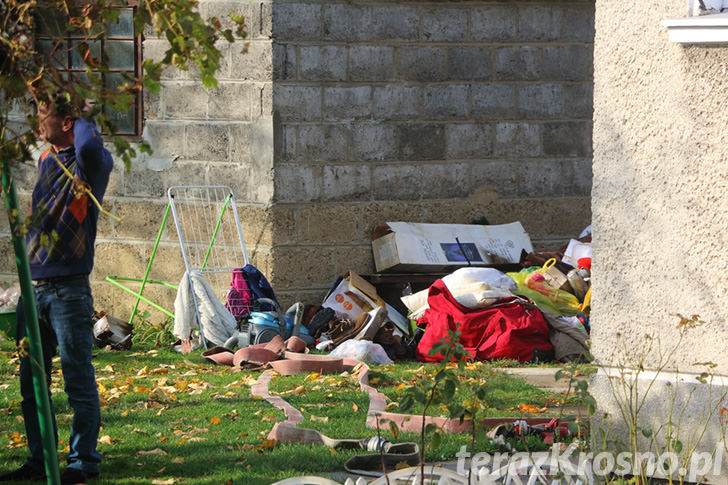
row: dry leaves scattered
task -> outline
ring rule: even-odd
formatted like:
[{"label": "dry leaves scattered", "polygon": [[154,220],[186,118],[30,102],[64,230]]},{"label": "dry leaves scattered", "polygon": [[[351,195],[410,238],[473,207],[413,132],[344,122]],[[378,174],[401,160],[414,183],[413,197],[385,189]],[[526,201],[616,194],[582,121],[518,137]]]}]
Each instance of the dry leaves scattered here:
[{"label": "dry leaves scattered", "polygon": [[24,447],[26,444],[25,436],[20,434],[18,431],[13,433],[5,435],[9,442],[6,448],[11,448],[11,449],[15,448]]}]

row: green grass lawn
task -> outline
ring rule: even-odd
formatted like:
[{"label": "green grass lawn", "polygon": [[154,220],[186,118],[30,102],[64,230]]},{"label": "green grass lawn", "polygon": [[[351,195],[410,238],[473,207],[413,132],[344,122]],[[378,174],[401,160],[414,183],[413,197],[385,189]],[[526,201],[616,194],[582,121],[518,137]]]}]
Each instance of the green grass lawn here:
[{"label": "green grass lawn", "polygon": [[[196,353],[184,356],[170,351],[137,345],[132,351],[116,352],[98,350],[94,360],[102,403],[102,424],[99,449],[103,456],[101,479],[95,483],[110,484],[170,483],[203,484],[268,484],[287,477],[341,470],[354,451],[335,451],[323,446],[267,443],[265,438],[275,422],[283,419],[283,414],[264,401],[251,397],[250,384],[260,373],[241,372],[208,364]],[[333,438],[366,438],[377,434],[364,426],[368,401],[351,376],[342,375],[302,377],[275,377],[270,387],[303,412],[306,420],[301,426],[314,428]],[[0,342],[0,462],[0,472],[20,466],[26,455],[17,373],[18,361],[11,342]],[[494,371],[498,363],[478,364],[467,367],[460,377],[467,385],[468,380],[486,381],[493,391],[488,416],[523,416],[517,406],[525,404],[547,409],[544,415],[558,415],[560,409],[555,406],[564,396],[538,390],[521,379]],[[415,362],[405,362],[394,365],[373,367],[371,383],[396,403],[404,387],[415,380],[428,378],[434,366]],[[56,369],[52,376],[53,403],[58,417],[61,457],[66,453],[71,412],[62,389],[62,377]],[[438,450],[428,450],[428,460],[452,459],[462,445],[469,445],[467,434],[447,436]],[[396,441],[419,440],[416,434],[402,433]],[[482,444],[478,451],[494,451],[493,446]],[[529,440],[529,448],[539,448],[538,440]],[[565,405],[577,405],[575,398],[566,398]],[[433,409],[430,414],[446,414],[444,409]],[[468,397],[466,386],[458,398]],[[393,440],[387,428],[381,434]]]}]

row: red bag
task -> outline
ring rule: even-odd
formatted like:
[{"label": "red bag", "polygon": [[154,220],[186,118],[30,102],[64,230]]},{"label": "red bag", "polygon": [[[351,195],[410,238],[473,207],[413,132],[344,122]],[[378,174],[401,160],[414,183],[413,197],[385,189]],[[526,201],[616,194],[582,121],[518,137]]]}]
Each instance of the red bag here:
[{"label": "red bag", "polygon": [[461,331],[460,342],[467,352],[476,360],[501,359],[514,359],[524,363],[532,359],[534,349],[548,351],[553,348],[549,340],[549,328],[541,312],[536,308],[528,308],[517,298],[507,298],[489,307],[472,309],[459,304],[450,294],[442,280],[438,280],[430,287],[428,299],[429,308],[418,322],[418,326],[426,326],[424,334],[417,348],[417,359],[424,361],[442,361],[443,355],[429,356],[428,352],[439,341],[447,336],[449,330]]}]

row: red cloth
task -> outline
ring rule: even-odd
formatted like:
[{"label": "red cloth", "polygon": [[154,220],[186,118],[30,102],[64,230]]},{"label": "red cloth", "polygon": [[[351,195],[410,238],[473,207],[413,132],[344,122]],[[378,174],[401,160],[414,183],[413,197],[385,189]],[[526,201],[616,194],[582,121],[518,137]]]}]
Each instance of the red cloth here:
[{"label": "red cloth", "polygon": [[427,354],[438,341],[448,336],[448,330],[457,330],[461,331],[460,342],[475,360],[502,359],[515,359],[521,362],[531,361],[533,349],[551,350],[552,346],[549,340],[549,328],[539,309],[526,307],[515,298],[508,298],[486,308],[472,309],[459,304],[447,289],[442,280],[438,280],[430,287],[428,299],[429,308],[418,322],[418,326],[426,326],[424,334],[417,348],[417,359],[424,361],[440,361],[443,357],[439,354],[433,357]]}]

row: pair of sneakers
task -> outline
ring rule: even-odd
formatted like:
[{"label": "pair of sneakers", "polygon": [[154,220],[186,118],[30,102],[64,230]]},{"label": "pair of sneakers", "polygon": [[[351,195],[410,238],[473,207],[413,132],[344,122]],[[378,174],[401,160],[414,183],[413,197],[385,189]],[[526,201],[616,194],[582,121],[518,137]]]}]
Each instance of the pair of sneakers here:
[{"label": "pair of sneakers", "polygon": [[[0,482],[46,481],[46,476],[45,472],[34,467],[26,463],[16,470],[0,475]],[[98,473],[93,474],[85,472],[81,470],[73,468],[66,468],[63,472],[60,477],[62,485],[72,485],[85,483],[90,479],[94,479],[98,477]]]}]

